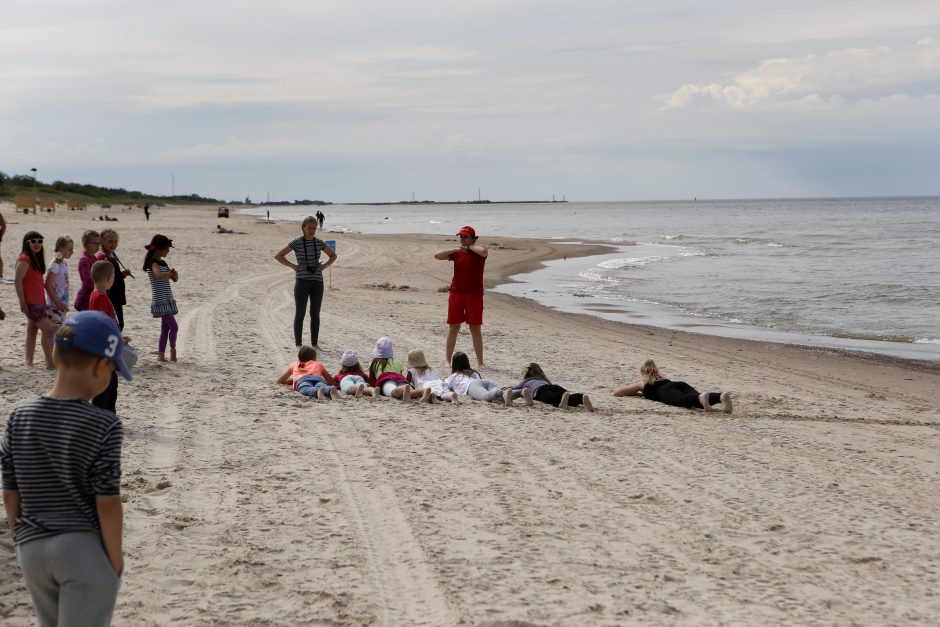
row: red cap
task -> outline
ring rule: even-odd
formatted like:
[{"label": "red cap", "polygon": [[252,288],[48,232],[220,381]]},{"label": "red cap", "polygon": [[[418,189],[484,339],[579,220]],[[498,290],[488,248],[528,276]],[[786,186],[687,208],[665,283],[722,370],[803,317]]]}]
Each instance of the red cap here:
[{"label": "red cap", "polygon": [[458,233],[458,235],[464,235],[472,237],[476,237],[475,230],[470,226],[463,226]]}]

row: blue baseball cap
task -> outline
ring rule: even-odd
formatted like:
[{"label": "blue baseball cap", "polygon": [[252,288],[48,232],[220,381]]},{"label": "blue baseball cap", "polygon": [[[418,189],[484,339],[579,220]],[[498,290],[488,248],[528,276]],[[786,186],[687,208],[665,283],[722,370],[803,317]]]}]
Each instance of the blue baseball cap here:
[{"label": "blue baseball cap", "polygon": [[73,337],[69,338],[55,337],[54,342],[58,345],[77,349],[97,356],[109,358],[116,365],[117,369],[126,380],[131,380],[132,376],[123,358],[124,342],[118,325],[108,316],[102,312],[86,310],[71,315],[64,321],[63,326],[70,326],[73,330]]}]

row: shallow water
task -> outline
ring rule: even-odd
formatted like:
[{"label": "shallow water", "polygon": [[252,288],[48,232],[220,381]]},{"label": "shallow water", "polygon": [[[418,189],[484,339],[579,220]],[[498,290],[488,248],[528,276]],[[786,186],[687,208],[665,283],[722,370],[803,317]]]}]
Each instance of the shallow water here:
[{"label": "shallow water", "polygon": [[[727,335],[857,349],[923,359],[940,359],[940,197],[890,198],[527,204],[363,206],[337,205],[325,207],[327,230],[379,233],[411,232],[452,234],[464,224],[472,224],[485,241],[487,235],[602,240],[615,246],[609,255],[550,263],[545,269],[520,277],[522,283],[499,287],[498,291],[530,297],[560,308],[633,322]],[[292,208],[272,208],[273,219],[299,219],[317,209],[299,212]],[[264,216],[264,208],[245,212]]]}]

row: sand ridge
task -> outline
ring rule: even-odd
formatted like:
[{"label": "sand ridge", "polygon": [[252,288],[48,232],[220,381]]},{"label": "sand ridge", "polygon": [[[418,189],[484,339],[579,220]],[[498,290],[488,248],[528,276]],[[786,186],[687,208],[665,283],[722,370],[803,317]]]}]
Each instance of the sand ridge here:
[{"label": "sand ridge", "polygon": [[[132,383],[121,383],[118,405],[125,427],[124,469],[126,573],[114,624],[546,625],[812,623],[931,623],[939,613],[936,537],[940,376],[933,365],[658,330],[551,311],[531,301],[487,294],[484,331],[488,377],[503,385],[516,382],[521,364],[533,359],[567,389],[591,393],[597,413],[476,403],[404,406],[386,398],[314,402],[272,382],[293,357],[291,275],[272,255],[300,232],[297,223],[265,224],[241,215],[228,222],[248,235],[216,235],[214,208],[156,209],[149,223],[134,210],[108,225],[89,221],[97,212],[17,217],[4,205],[10,227],[1,251],[11,271],[22,233],[34,227],[47,237],[110,226],[122,235],[118,253],[139,278],[128,283],[127,332],[143,353]],[[453,245],[454,238],[419,235],[366,236],[325,232],[339,252],[322,310],[321,358],[333,370],[347,347],[367,360],[376,337],[389,335],[399,356],[419,347],[443,374],[444,315],[451,265],[431,259],[434,251]],[[157,364],[153,354],[160,325],[149,316],[149,286],[140,268],[144,245],[156,231],[175,238],[169,263],[179,269],[180,364]],[[703,389],[730,389],[736,396],[733,416],[685,411],[638,399],[614,399],[609,389],[635,379],[638,365],[652,356],[666,373]],[[52,375],[22,366],[23,324],[11,286],[0,286],[0,301],[9,318],[0,323],[0,414],[47,389]],[[487,264],[488,287],[545,259],[595,251],[550,241],[480,236],[493,249]],[[32,613],[7,535],[0,539],[0,617],[6,625],[32,624]],[[457,347],[469,351],[469,335],[461,334]],[[72,264],[72,293],[77,288],[76,255]]]}]

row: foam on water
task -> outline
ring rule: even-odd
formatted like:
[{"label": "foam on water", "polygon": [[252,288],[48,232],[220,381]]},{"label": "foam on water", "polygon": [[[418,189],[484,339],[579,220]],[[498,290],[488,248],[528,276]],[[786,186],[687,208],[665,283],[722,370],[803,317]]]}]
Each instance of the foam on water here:
[{"label": "foam on water", "polygon": [[[900,345],[940,359],[940,274],[935,242],[940,241],[940,197],[920,198],[762,200],[675,202],[370,206],[329,206],[321,208],[327,214],[326,231],[378,233],[430,233],[451,236],[464,224],[473,225],[485,243],[487,234],[610,242],[611,255],[546,264],[546,268],[524,277],[517,287],[525,296],[560,303],[577,292],[570,307],[594,315],[602,315],[589,307],[600,302],[629,308],[640,307],[644,324],[710,324],[722,334],[750,328],[755,336],[784,333],[827,338],[840,344],[876,339],[887,345]],[[292,208],[271,208],[273,219],[300,219],[309,213]],[[680,232],[676,225],[696,224],[694,232]],[[264,216],[266,208],[257,208],[253,214]]]}]

